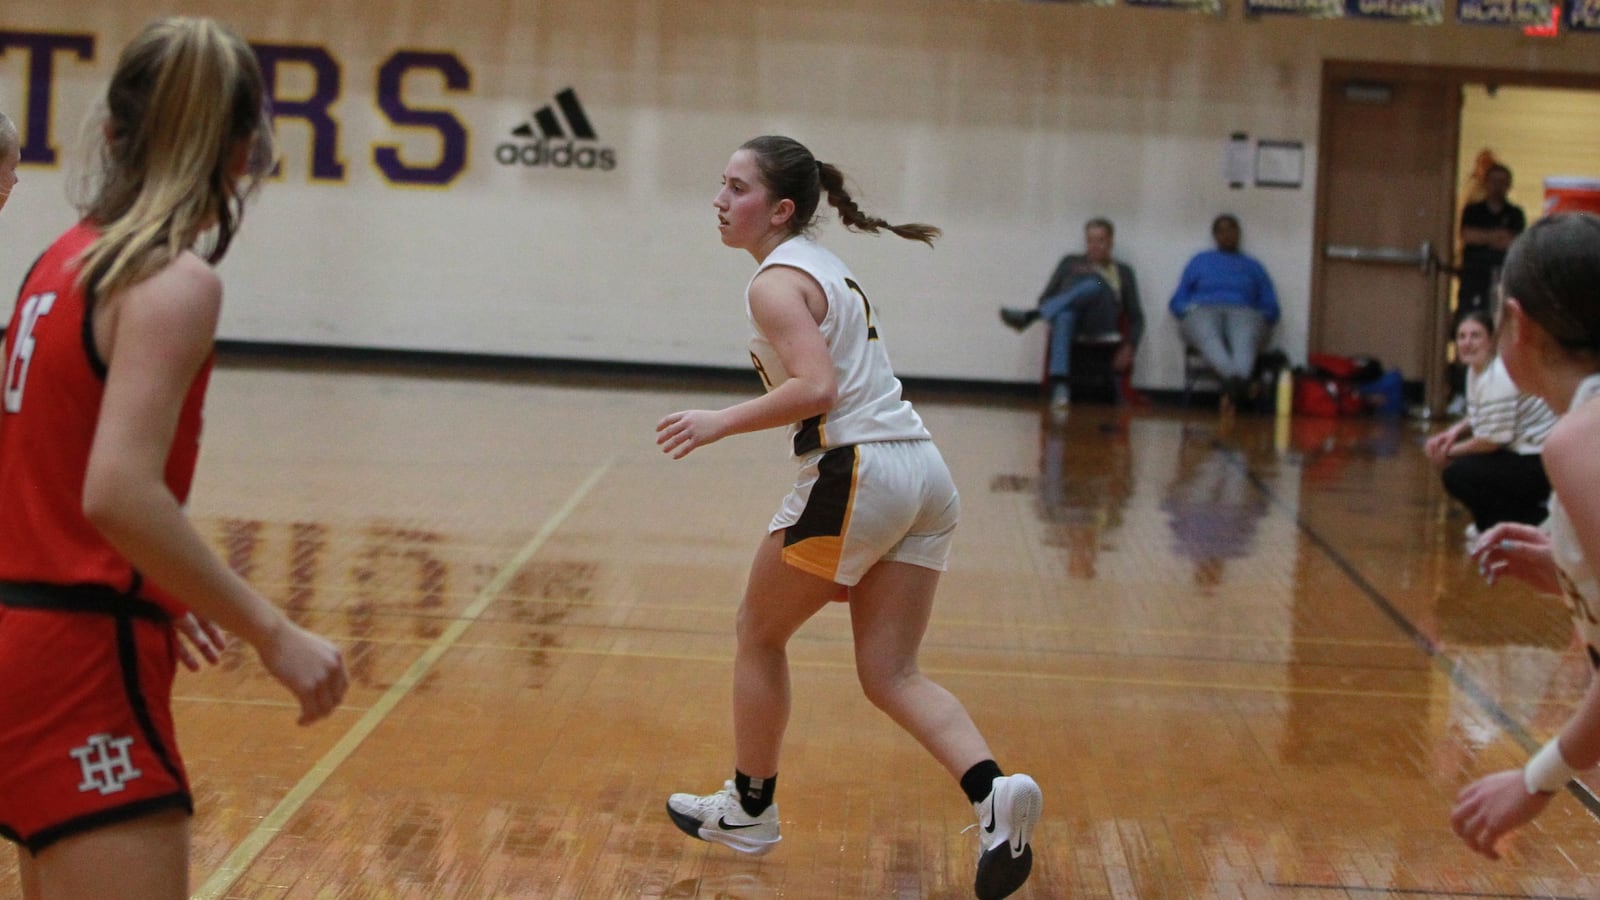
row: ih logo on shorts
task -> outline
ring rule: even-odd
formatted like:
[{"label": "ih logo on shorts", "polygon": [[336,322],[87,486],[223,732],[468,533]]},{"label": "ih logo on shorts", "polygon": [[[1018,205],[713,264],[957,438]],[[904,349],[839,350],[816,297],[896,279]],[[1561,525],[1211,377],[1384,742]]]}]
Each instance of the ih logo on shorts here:
[{"label": "ih logo on shorts", "polygon": [[129,748],[135,739],[131,736],[115,737],[103,733],[91,736],[85,745],[71,750],[70,754],[80,763],[83,779],[78,788],[81,793],[97,789],[103,796],[122,791],[128,782],[141,776],[143,772],[133,767],[129,754]]}]

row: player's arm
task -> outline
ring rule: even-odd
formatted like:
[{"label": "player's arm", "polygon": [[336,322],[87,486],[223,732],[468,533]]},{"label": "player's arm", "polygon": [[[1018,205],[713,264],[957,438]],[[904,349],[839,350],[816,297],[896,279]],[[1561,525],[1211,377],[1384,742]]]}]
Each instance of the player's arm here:
[{"label": "player's arm", "polygon": [[331,712],[342,697],[346,680],[336,648],[297,626],[228,567],[210,549],[190,523],[165,481],[165,466],[184,400],[195,376],[212,349],[221,300],[221,281],[201,259],[186,253],[156,275],[111,298],[105,313],[95,324],[110,326],[99,345],[109,365],[100,413],[83,486],[84,514],[143,575],[179,597],[200,615],[223,626],[255,647],[268,668],[301,699],[303,723]]},{"label": "player's arm", "polygon": [[[1540,813],[1573,774],[1590,769],[1600,762],[1600,683],[1592,679],[1583,699],[1554,740],[1541,749],[1524,768],[1501,771],[1477,780],[1459,793],[1451,816],[1452,828],[1472,850],[1492,859],[1499,859],[1499,843],[1505,836]],[[1555,427],[1543,445],[1544,460],[1554,491],[1559,495],[1588,561],[1600,560],[1600,461],[1586,450],[1600,434],[1600,409],[1593,403],[1571,412]],[[1593,616],[1600,612],[1580,605],[1578,615]],[[1504,523],[1483,537],[1497,540]]]},{"label": "player's arm", "polygon": [[1451,458],[1495,452],[1506,447],[1505,443],[1478,436],[1469,436],[1452,444],[1446,448],[1446,455]]},{"label": "player's arm", "polygon": [[827,310],[827,301],[819,283],[800,270],[784,267],[765,269],[750,289],[750,307],[757,327],[766,336],[790,377],[766,394],[726,409],[731,434],[784,426],[830,411],[837,399],[837,383],[832,361],[818,323]]},{"label": "player's arm", "polygon": [[772,267],[759,274],[749,289],[750,310],[757,326],[773,348],[790,377],[765,394],[721,410],[690,410],[670,414],[657,425],[657,443],[675,458],[681,458],[694,449],[731,435],[785,426],[828,412],[837,400],[837,383],[830,356],[818,322],[826,312],[826,296],[815,280],[799,270],[787,267]]},{"label": "player's arm", "polygon": [[[1600,562],[1600,458],[1592,450],[1596,438],[1600,436],[1600,404],[1590,403],[1571,411],[1551,432],[1543,446],[1544,462],[1555,494],[1559,497],[1581,545],[1584,558],[1593,566]],[[1560,734],[1562,756],[1567,764],[1579,771],[1588,770],[1600,762],[1600,680],[1592,679],[1583,701]],[[1580,604],[1576,614],[1594,620],[1600,617],[1600,609]]]}]

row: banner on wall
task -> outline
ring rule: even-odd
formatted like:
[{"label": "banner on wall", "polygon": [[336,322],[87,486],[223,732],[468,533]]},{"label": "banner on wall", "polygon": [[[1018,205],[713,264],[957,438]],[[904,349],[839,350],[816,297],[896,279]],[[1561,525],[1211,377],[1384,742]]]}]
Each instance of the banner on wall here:
[{"label": "banner on wall", "polygon": [[1290,15],[1314,18],[1341,18],[1345,12],[1345,0],[1245,0],[1245,14],[1252,17],[1267,15]]},{"label": "banner on wall", "polygon": [[1438,25],[1444,21],[1442,0],[1346,0],[1345,15],[1349,18],[1423,25]]},{"label": "banner on wall", "polygon": [[1133,7],[1175,9],[1221,17],[1225,15],[1223,0],[1122,0],[1127,5]]},{"label": "banner on wall", "polygon": [[1566,18],[1564,24],[1566,29],[1570,31],[1593,33],[1600,33],[1600,0],[1567,0]]},{"label": "banner on wall", "polygon": [[1551,23],[1556,7],[1556,0],[1458,0],[1457,20],[1463,24],[1517,27],[1539,26]]}]

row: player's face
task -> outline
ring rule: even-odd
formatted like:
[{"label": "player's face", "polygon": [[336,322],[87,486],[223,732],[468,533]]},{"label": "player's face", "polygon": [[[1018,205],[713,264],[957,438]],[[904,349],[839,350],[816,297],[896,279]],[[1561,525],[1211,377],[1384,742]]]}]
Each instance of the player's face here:
[{"label": "player's face", "polygon": [[719,232],[723,243],[731,247],[747,249],[758,246],[772,228],[776,206],[760,176],[753,151],[741,149],[733,154],[722,176],[722,185],[714,199],[713,205],[717,212]]},{"label": "player's face", "polygon": [[1457,352],[1462,362],[1476,370],[1480,370],[1492,359],[1493,342],[1486,328],[1480,323],[1469,319],[1461,324],[1457,330],[1456,339]]},{"label": "player's face", "polygon": [[12,190],[18,182],[16,171],[20,161],[20,151],[13,151],[0,159],[0,210],[3,210]]}]

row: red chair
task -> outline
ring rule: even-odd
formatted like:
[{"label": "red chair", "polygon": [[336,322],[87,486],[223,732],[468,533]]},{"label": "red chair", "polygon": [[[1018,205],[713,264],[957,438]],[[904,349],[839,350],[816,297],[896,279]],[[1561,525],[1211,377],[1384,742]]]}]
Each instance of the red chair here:
[{"label": "red chair", "polygon": [[[1131,376],[1132,366],[1120,375],[1113,370],[1112,364],[1117,351],[1125,340],[1129,328],[1124,315],[1119,321],[1119,334],[1075,335],[1069,367],[1068,382],[1073,392],[1074,399],[1094,399],[1120,405],[1149,406],[1149,400],[1133,388]],[[1046,354],[1041,367],[1041,385],[1047,396],[1049,391],[1048,350],[1050,343],[1050,330],[1046,322]]]}]

